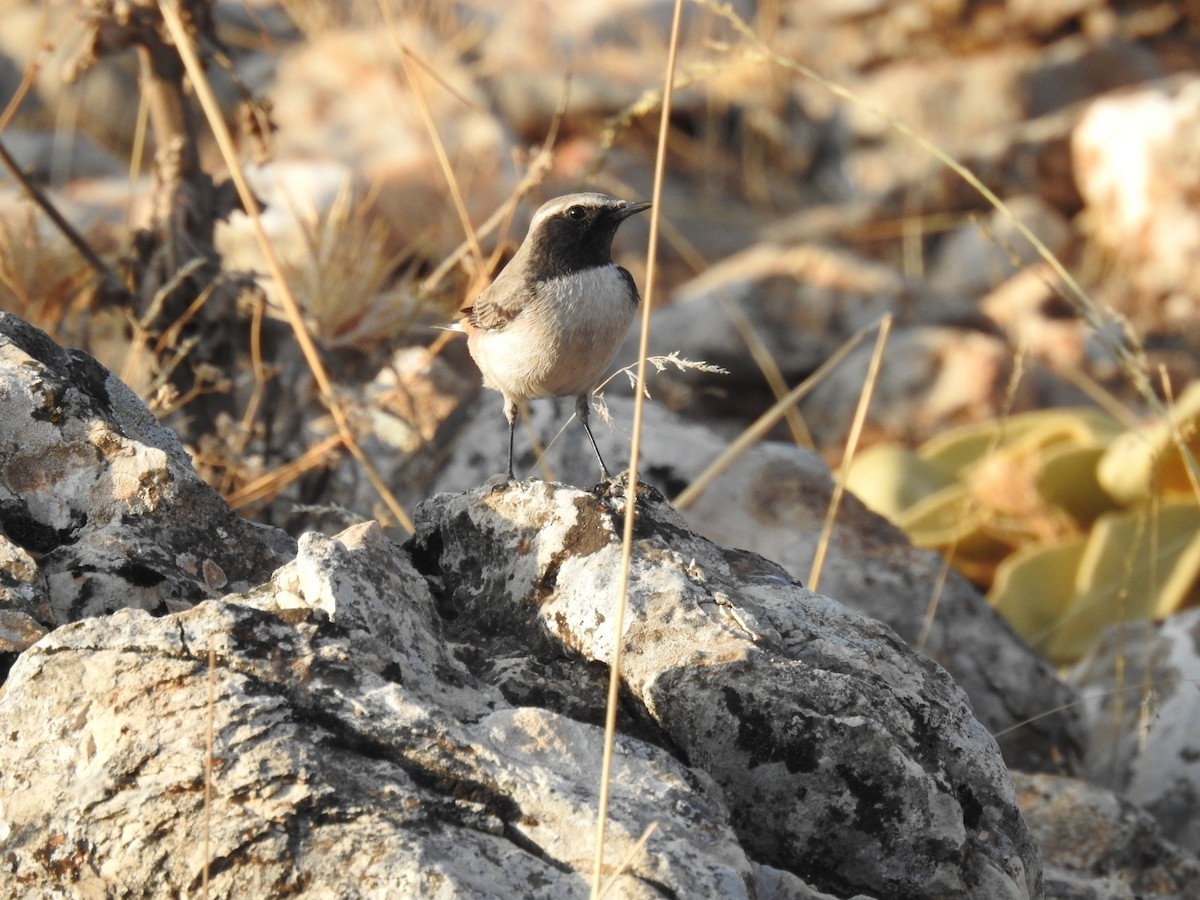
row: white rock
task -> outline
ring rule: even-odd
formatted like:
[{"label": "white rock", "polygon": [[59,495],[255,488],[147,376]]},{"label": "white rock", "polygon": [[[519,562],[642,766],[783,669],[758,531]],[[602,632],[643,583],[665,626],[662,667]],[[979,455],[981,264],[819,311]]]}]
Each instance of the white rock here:
[{"label": "white rock", "polygon": [[1089,779],[1113,789],[1153,813],[1167,837],[1194,854],[1200,854],[1200,736],[1194,724],[1200,719],[1200,652],[1200,609],[1183,611],[1159,624],[1133,621],[1111,631],[1091,653],[1075,667],[1072,678],[1085,699],[1090,739],[1086,770]]},{"label": "white rock", "polygon": [[[891,626],[914,645],[925,630],[931,598],[940,598],[921,649],[948,669],[969,695],[977,716],[1000,737],[1007,760],[1015,766],[1039,771],[1080,755],[1082,735],[1072,691],[1009,628],[974,587],[952,571],[939,593],[941,557],[916,548],[895,528],[850,496],[837,520],[820,584],[822,592]],[[722,545],[744,547],[775,561],[797,577],[808,578],[833,488],[827,466],[815,454],[776,441],[756,444],[714,481],[684,513],[689,526]],[[687,422],[648,401],[642,435],[641,478],[672,496],[682,493],[726,447],[728,442],[703,425]],[[535,401],[529,404],[532,419],[520,423],[517,436],[518,474],[527,472],[580,485],[591,485],[597,477],[595,463],[578,423],[570,423],[551,449],[544,464],[533,468],[528,438],[529,427],[543,445],[550,444],[572,414],[572,402]],[[464,430],[433,489],[459,491],[504,470],[508,435],[498,400],[486,395]],[[592,428],[611,469],[627,465],[633,401],[614,396],[608,399],[614,426],[592,419]]]},{"label": "white rock", "polygon": [[1072,138],[1076,181],[1087,206],[1087,228],[1121,265],[1132,271],[1133,285],[1155,297],[1183,293],[1194,301],[1175,311],[1174,321],[1196,322],[1195,296],[1200,295],[1200,272],[1195,261],[1200,255],[1200,218],[1189,199],[1200,189],[1200,174],[1191,151],[1200,128],[1200,78],[1183,77],[1097,100],[1086,110]]},{"label": "white rock", "polygon": [[190,605],[224,588],[243,589],[261,581],[294,551],[287,535],[253,525],[237,516],[197,474],[176,435],[160,425],[131,390],[84,352],[62,350],[45,335],[10,314],[0,312],[0,418],[7,426],[0,430],[0,507],[7,536],[36,557],[53,618],[38,618],[47,627],[132,605],[163,611]]}]

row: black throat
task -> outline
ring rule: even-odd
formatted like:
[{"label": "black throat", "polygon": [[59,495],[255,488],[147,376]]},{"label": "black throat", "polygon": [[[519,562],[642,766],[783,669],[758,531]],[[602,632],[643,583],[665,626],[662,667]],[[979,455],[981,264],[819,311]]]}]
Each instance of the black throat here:
[{"label": "black throat", "polygon": [[545,280],[559,278],[575,273],[612,264],[611,248],[620,220],[602,214],[582,230],[578,223],[556,219],[546,222],[530,248],[529,271],[536,280]]}]

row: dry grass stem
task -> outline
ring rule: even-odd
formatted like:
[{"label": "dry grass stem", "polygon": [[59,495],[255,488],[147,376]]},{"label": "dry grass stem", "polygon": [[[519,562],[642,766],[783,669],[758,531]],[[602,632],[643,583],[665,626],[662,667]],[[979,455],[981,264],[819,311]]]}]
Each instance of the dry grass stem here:
[{"label": "dry grass stem", "polygon": [[787,409],[798,403],[829,375],[871,331],[877,329],[879,324],[873,324],[857,331],[813,373],[799,385],[777,401],[745,430],[709,464],[707,468],[670,502],[679,510],[687,509],[700,497],[710,484],[752,446],[764,437],[785,414]]},{"label": "dry grass stem", "polygon": [[213,785],[214,730],[216,695],[216,659],[215,650],[210,639],[208,651],[206,726],[205,787],[204,791],[203,834],[202,897],[207,898],[209,894],[209,862],[211,858],[211,821]]},{"label": "dry grass stem", "polygon": [[[378,6],[387,25],[389,33],[400,55],[408,85],[440,166],[465,235],[478,268],[482,269],[484,258],[476,231],[471,221],[464,198],[424,90],[422,71],[432,73],[433,69],[421,60],[401,38],[388,3],[384,0],[379,0]],[[444,81],[433,75],[439,85],[445,86]],[[453,96],[458,97],[457,93],[451,91]]]},{"label": "dry grass stem", "polygon": [[[553,159],[550,147],[544,146],[533,157],[526,173],[511,195],[476,231],[477,238],[485,237],[498,229],[503,233],[507,233],[518,204],[530,191],[544,180],[551,170]],[[433,291],[471,248],[469,241],[465,241],[449,254],[421,284],[422,290],[427,293]],[[501,251],[499,242],[493,258]]]},{"label": "dry grass stem", "polygon": [[[477,239],[488,236],[498,228],[502,236],[507,234],[518,205],[527,194],[543,182],[553,167],[553,149],[567,108],[570,95],[570,82],[568,78],[552,119],[550,127],[541,145],[533,154],[526,166],[526,171],[507,199],[476,231]],[[421,286],[424,293],[432,292],[470,249],[470,241],[463,241],[425,280]],[[497,244],[488,262],[479,273],[480,281],[495,267],[503,250],[503,238]],[[468,298],[474,297],[475,289],[468,291]]]},{"label": "dry grass stem", "polygon": [[117,275],[96,253],[70,222],[61,213],[41,188],[28,178],[15,159],[0,140],[0,162],[18,184],[27,197],[40,208],[62,235],[83,258],[105,284],[107,290],[121,293],[124,289],[123,283]]},{"label": "dry grass stem", "polygon": [[[21,80],[0,116],[0,133],[4,132],[22,105],[29,92],[33,88],[42,65],[42,61],[36,53],[30,60],[23,71]],[[44,46],[42,39],[46,28],[49,9],[43,8],[42,17],[36,32],[35,46]]]},{"label": "dry grass stem", "polygon": [[[956,533],[953,540],[943,553],[938,573],[922,621],[922,626],[914,646],[919,652],[923,652],[930,634],[959,544],[961,533]],[[1021,344],[1014,355],[1014,366],[1008,382],[998,421],[1002,424],[993,435],[980,460],[985,462],[994,458],[1005,437],[1004,423],[1008,422],[1016,401],[1017,391],[1024,374],[1024,365],[1028,354],[1025,345]],[[962,513],[965,519],[973,517],[980,506],[979,496],[973,491],[969,496]]]},{"label": "dry grass stem", "polygon": [[1190,684],[1200,688],[1200,680],[1166,677],[1150,681],[1145,680],[1135,685],[1125,685],[1107,691],[1096,693],[1089,693],[1086,699],[1082,699],[1050,708],[992,733],[993,738],[999,738],[1043,719],[1088,703],[1094,702],[1125,694],[1131,691],[1139,691],[1152,693],[1182,684]]},{"label": "dry grass stem", "polygon": [[[589,168],[589,176],[594,176],[604,168],[610,153],[623,133],[636,121],[658,109],[664,101],[665,92],[653,87],[647,90],[633,102],[606,121],[597,143],[597,153]],[[676,75],[672,89],[679,90],[698,84],[727,69],[741,64],[741,60],[727,61],[716,61],[709,60],[688,65]]]},{"label": "dry grass stem", "polygon": [[874,349],[869,364],[865,383],[861,392],[846,445],[840,470],[841,475],[835,479],[835,484],[809,574],[808,586],[811,591],[818,592],[824,563],[832,536],[833,527],[846,489],[846,474],[854,457],[876,384],[894,318],[889,314],[881,322]]},{"label": "dry grass stem", "polygon": [[289,485],[307,472],[320,466],[327,460],[329,455],[342,445],[342,438],[340,434],[330,436],[308,448],[301,456],[242,486],[225,498],[226,502],[235,509],[240,510],[259,502],[273,498]]},{"label": "dry grass stem", "polygon": [[1075,367],[1062,367],[1054,369],[1055,374],[1060,376],[1082,392],[1099,407],[1128,429],[1134,429],[1140,424],[1136,415],[1109,390],[1085,372]]},{"label": "dry grass stem", "polygon": [[[140,91],[138,108],[133,137],[130,157],[128,177],[132,196],[132,189],[141,175],[143,166],[149,128],[150,105],[148,96],[145,91]],[[133,219],[133,206],[131,202],[126,211],[126,228],[132,231]]]},{"label": "dry grass stem", "polygon": [[638,854],[644,849],[651,835],[658,828],[658,821],[650,823],[620,863],[615,871],[604,885],[599,895],[602,899],[617,883],[619,878],[629,867]]},{"label": "dry grass stem", "polygon": [[[232,453],[239,457],[243,455],[248,444],[264,396],[269,375],[262,354],[262,325],[266,310],[266,300],[261,291],[255,291],[253,296],[250,327],[249,346],[251,365],[254,376],[254,385],[241,420],[240,427],[231,442]],[[220,493],[224,496],[229,493],[233,483],[234,471],[227,467],[220,486]]]},{"label": "dry grass stem", "polygon": [[[786,380],[776,361],[750,321],[723,291],[718,298],[723,309],[746,346],[777,401],[786,396],[788,389]],[[815,448],[815,443],[802,415],[795,405],[785,406],[784,417],[795,444],[810,450]]]},{"label": "dry grass stem", "polygon": [[378,471],[359,445],[316,346],[304,322],[302,311],[288,285],[278,258],[263,226],[257,201],[247,182],[239,164],[232,138],[222,116],[218,102],[206,77],[201,63],[173,0],[157,0],[161,13],[180,55],[243,205],[251,222],[270,274],[277,287],[288,322],[344,443],[360,464],[377,493],[400,525],[411,533],[414,529],[411,519],[382,479]]},{"label": "dry grass stem", "polygon": [[[1158,494],[1153,494],[1148,505],[1140,511],[1130,551],[1123,560],[1123,581],[1117,593],[1116,632],[1115,645],[1118,649],[1114,661],[1114,684],[1117,689],[1112,716],[1114,736],[1121,734],[1126,708],[1126,693],[1120,689],[1125,687],[1127,678],[1126,631],[1130,585],[1133,579],[1135,562],[1148,529],[1150,534],[1151,551],[1148,555],[1151,567],[1148,583],[1153,588],[1157,587],[1156,571],[1154,566],[1157,555],[1154,551],[1157,544],[1160,498]],[[1118,743],[1114,741],[1112,749],[1115,756]],[[1064,618],[1058,624],[1066,624]],[[1134,684],[1134,689],[1142,686]]]},{"label": "dry grass stem", "polygon": [[[1173,409],[1175,405],[1175,395],[1169,374],[1164,366],[1159,366],[1159,378],[1166,404],[1169,409]],[[1176,446],[1180,448],[1186,448],[1194,434],[1184,434],[1178,421],[1173,416],[1168,419],[1171,430],[1172,438]],[[1184,469],[1197,502],[1200,503],[1200,475],[1195,466],[1189,466]]]},{"label": "dry grass stem", "polygon": [[919,652],[924,652],[940,603],[941,598],[948,580],[953,556],[952,551],[942,555],[937,577],[923,616],[921,629],[913,647]]},{"label": "dry grass stem", "polygon": [[661,217],[661,205],[674,76],[677,59],[683,0],[675,0],[664,81],[663,99],[655,163],[648,245],[645,293],[642,312],[637,384],[634,397],[634,411],[617,595],[615,601],[612,656],[608,686],[591,893],[592,900],[598,900],[601,893],[606,824],[610,792],[611,770],[620,686],[620,668],[636,512],[639,461],[649,340],[657,263],[657,240]]}]

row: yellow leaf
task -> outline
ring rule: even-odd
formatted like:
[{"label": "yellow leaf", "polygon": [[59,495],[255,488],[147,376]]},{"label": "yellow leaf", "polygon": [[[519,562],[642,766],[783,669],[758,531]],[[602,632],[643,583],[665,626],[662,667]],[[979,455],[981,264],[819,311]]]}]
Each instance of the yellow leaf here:
[{"label": "yellow leaf", "polygon": [[846,476],[846,486],[872,510],[894,521],[906,510],[929,495],[953,483],[953,478],[936,467],[929,464],[907,449],[898,445],[885,444],[872,447],[855,457]]},{"label": "yellow leaf", "polygon": [[1047,449],[1041,461],[1041,466],[1036,478],[1036,488],[1045,501],[1067,512],[1078,524],[1086,527],[1102,514],[1116,510],[1116,505],[1099,484],[1097,477],[1097,464],[1106,451],[1103,446],[1064,444]]},{"label": "yellow leaf", "polygon": [[1063,612],[1059,625],[1041,649],[1053,662],[1072,662],[1092,647],[1101,633],[1111,625],[1126,620],[1164,617],[1195,601],[1200,570],[1200,508],[1190,502],[1172,502],[1128,512],[1109,513],[1100,517],[1089,535],[1076,574],[1075,597]]},{"label": "yellow leaf", "polygon": [[1195,496],[1194,487],[1188,474],[1188,466],[1172,433],[1176,428],[1184,435],[1184,444],[1194,460],[1200,452],[1200,382],[1193,382],[1176,401],[1170,411],[1171,424],[1160,421],[1127,432],[1118,437],[1101,459],[1097,468],[1097,477],[1104,490],[1119,503],[1128,504],[1152,495],[1173,496],[1184,494]]},{"label": "yellow leaf", "polygon": [[1012,554],[997,567],[989,598],[991,603],[1022,637],[1035,646],[1052,632],[1061,615],[1068,607],[1075,593],[1076,575],[1087,539],[1080,537],[1050,545],[1028,546]]}]

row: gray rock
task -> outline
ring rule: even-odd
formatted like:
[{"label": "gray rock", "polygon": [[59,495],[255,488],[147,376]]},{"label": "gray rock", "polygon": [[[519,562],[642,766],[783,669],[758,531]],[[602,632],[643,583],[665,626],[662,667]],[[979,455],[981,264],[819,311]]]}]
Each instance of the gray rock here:
[{"label": "gray rock", "polygon": [[[293,555],[290,543],[239,520],[195,474],[182,447],[119,381],[92,360],[8,316],[0,318],[3,421],[22,423],[0,443],[4,522],[16,614],[0,621],[17,656],[0,696],[0,833],[6,877],[0,896],[197,894],[208,871],[211,896],[331,895],[572,897],[586,895],[600,763],[601,731],[622,498],[541,483],[435,496],[416,511],[418,530],[407,556],[370,523],[332,537],[306,535]],[[623,670],[626,695],[614,766],[606,866],[631,859],[615,888],[618,896],[808,897],[832,895],[1039,898],[1041,869],[997,746],[948,674],[881,625],[800,587],[784,569],[750,552],[724,549],[696,535],[659,497],[641,499]],[[643,851],[636,844],[653,822],[656,827]]]},{"label": "gray rock", "polygon": [[1158,623],[1132,621],[1111,629],[1090,654],[1076,666],[1071,676],[1084,698],[1089,737],[1089,750],[1084,769],[1088,779],[1118,792],[1154,815],[1166,836],[1193,854],[1200,854],[1200,734],[1195,726],[1200,716],[1200,699],[1196,687],[1200,680],[1200,610],[1191,609]]},{"label": "gray rock", "polygon": [[1103,788],[1067,777],[1014,774],[1023,814],[1041,849],[1046,877],[1047,900],[1123,900],[1159,898],[1166,900],[1193,900],[1200,885],[1200,860],[1165,838],[1159,825],[1143,810]]},{"label": "gray rock", "polygon": [[[0,897],[19,897],[69,883],[73,895],[135,896],[198,893],[208,860],[211,896],[359,896],[586,897],[603,738],[599,729],[544,709],[511,707],[496,690],[476,680],[450,651],[430,589],[403,553],[371,523],[332,537],[306,535],[296,560],[253,591],[159,618],[130,609],[61,628],[21,656],[0,694],[0,726],[11,739],[0,748],[0,828],[6,875]],[[617,739],[606,858],[614,871],[653,822],[651,842],[616,881],[616,897],[823,897],[791,875],[752,864],[734,836],[721,794],[703,772],[689,770],[663,750],[624,736]],[[211,728],[212,776],[205,773]]]},{"label": "gray rock", "polygon": [[164,612],[259,583],[294,552],[292,541],[280,532],[258,527],[238,517],[196,474],[186,451],[173,433],[159,425],[140,400],[124,384],[85,353],[61,349],[48,336],[8,313],[0,313],[0,452],[0,525],[8,539],[36,560],[50,610],[37,598],[19,607],[47,628],[129,606]]},{"label": "gray rock", "polygon": [[[820,586],[821,592],[883,622],[946,668],[969,695],[976,716],[996,735],[1010,766],[1038,771],[1069,769],[1082,753],[1083,729],[1075,692],[1007,626],[976,588],[952,570],[939,592],[942,562],[938,555],[917,549],[894,527],[849,495],[835,526]],[[795,576],[808,578],[834,486],[827,467],[817,455],[784,443],[764,441],[749,450],[713,481],[684,514],[690,528],[721,545],[744,547],[778,563]],[[727,442],[706,426],[684,421],[653,402],[645,404],[640,477],[672,496],[680,494],[726,448]],[[552,440],[571,415],[571,402],[534,401],[518,432],[519,472],[528,471],[580,485],[592,484],[596,476],[594,461],[578,423],[571,423],[558,441]],[[485,400],[460,436],[434,490],[462,490],[504,470],[507,432],[498,402]],[[606,401],[614,421],[610,427],[594,418],[592,427],[606,459],[613,468],[627,465],[632,401],[613,396]],[[549,449],[543,465],[532,469],[527,428]]]},{"label": "gray rock", "polygon": [[[949,671],[970,697],[976,715],[996,735],[1011,767],[1036,771],[1070,769],[1082,753],[1084,735],[1075,692],[1003,621],[979,591],[957,572],[949,570],[942,585],[943,560],[938,554],[914,547],[904,534],[848,493],[835,523],[819,586],[821,591],[885,623]],[[753,549],[805,576],[811,571],[834,482],[816,457],[784,444],[763,444],[704,493],[687,515],[694,526],[717,542],[729,542],[736,533],[755,535]],[[769,498],[769,502],[738,503],[738,498]]]},{"label": "gray rock", "polygon": [[[997,747],[946,672],[906,646],[890,629],[800,587],[785,570],[750,552],[723,549],[694,534],[654,491],[640,497],[622,670],[623,682],[639,716],[661,733],[659,741],[713,777],[726,796],[739,840],[758,861],[799,874],[816,886],[841,893],[863,890],[884,896],[1033,897],[1042,895],[1037,852],[1015,808],[1015,796]],[[623,497],[534,483],[435,496],[417,508],[411,548],[418,568],[440,582],[439,599],[453,640],[473,640],[475,674],[504,685],[503,664],[518,646],[530,647],[537,661],[580,668],[612,659],[612,621]]]},{"label": "gray rock", "polygon": [[[995,211],[977,220],[965,222],[943,237],[938,244],[928,275],[929,285],[943,292],[979,296],[994,288],[1026,266],[1041,261],[1040,255],[1006,214]],[[1071,229],[1067,220],[1057,209],[1035,195],[1020,195],[1004,201],[1012,214],[1056,256],[1064,256],[1071,236]]]},{"label": "gray rock", "polygon": [[1135,317],[1135,323],[1144,333],[1157,327],[1193,337],[1200,312],[1196,299],[1200,284],[1194,260],[1200,249],[1200,220],[1188,200],[1200,187],[1193,149],[1200,130],[1200,79],[1192,73],[1154,83],[1141,89],[1101,98],[1088,106],[1072,136],[1075,176],[1086,205],[1085,230],[1115,264],[1115,277],[1106,278],[1101,297],[1120,311]]},{"label": "gray rock", "polygon": [[49,629],[41,623],[53,620],[44,576],[31,555],[0,532],[0,682],[18,654],[26,649],[47,633]]}]

